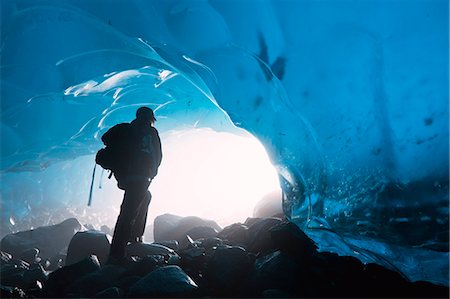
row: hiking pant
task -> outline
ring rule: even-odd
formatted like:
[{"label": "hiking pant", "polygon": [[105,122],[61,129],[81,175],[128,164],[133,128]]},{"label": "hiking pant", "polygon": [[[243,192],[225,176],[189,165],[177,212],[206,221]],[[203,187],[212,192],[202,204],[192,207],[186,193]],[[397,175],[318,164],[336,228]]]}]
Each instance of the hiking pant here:
[{"label": "hiking pant", "polygon": [[125,252],[127,243],[139,237],[142,237],[144,233],[147,217],[148,207],[151,200],[151,194],[148,190],[149,182],[145,180],[128,181],[126,187],[123,201],[121,205],[120,212],[115,226],[114,233],[110,250],[110,256],[118,258],[125,257]]}]

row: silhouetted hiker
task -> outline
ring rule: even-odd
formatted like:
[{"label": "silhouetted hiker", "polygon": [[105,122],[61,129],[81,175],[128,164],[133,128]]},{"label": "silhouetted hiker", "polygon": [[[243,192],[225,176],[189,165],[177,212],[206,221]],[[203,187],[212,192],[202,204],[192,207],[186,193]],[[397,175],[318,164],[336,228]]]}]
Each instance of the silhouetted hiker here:
[{"label": "silhouetted hiker", "polygon": [[125,191],[124,197],[114,231],[110,252],[109,262],[120,261],[125,255],[126,246],[128,242],[142,242],[151,195],[148,188],[152,179],[156,176],[162,157],[161,143],[158,132],[153,126],[156,120],[153,111],[147,107],[140,107],[136,112],[136,118],[130,123],[121,123],[108,130],[102,137],[107,150],[103,149],[105,154],[99,157],[100,151],[97,155],[97,163],[107,169],[111,169],[118,183],[118,187]]}]

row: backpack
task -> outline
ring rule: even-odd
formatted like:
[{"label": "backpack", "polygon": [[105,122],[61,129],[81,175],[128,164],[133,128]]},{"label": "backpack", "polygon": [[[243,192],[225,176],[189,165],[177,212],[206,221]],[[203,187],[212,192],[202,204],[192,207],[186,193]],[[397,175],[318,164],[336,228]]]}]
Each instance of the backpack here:
[{"label": "backpack", "polygon": [[127,169],[127,162],[130,156],[130,143],[132,142],[133,134],[130,123],[123,123],[115,126],[110,129],[102,136],[102,140],[105,146],[97,152],[95,160],[98,165],[107,170],[111,171],[109,178],[111,177],[113,173],[124,173]]}]

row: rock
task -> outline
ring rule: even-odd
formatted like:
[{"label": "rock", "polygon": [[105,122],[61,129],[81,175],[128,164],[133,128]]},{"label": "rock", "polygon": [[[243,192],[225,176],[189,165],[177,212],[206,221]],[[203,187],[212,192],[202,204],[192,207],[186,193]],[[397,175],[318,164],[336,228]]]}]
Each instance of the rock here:
[{"label": "rock", "polygon": [[282,197],[281,190],[277,190],[272,192],[265,195],[255,206],[253,213],[253,217],[260,218],[275,217],[279,217],[284,214],[282,207]]},{"label": "rock", "polygon": [[0,251],[0,265],[3,266],[4,264],[8,264],[11,260],[13,258],[12,255],[6,252],[2,251]]},{"label": "rock", "polygon": [[0,298],[27,298],[26,294],[22,289],[15,287],[10,287],[1,285],[0,288]]},{"label": "rock", "polygon": [[42,258],[38,257],[39,251],[40,250],[36,248],[32,248],[24,251],[18,255],[18,258],[30,264],[37,263],[38,263],[42,260],[40,259]]},{"label": "rock", "polygon": [[[298,263],[285,253],[276,250],[275,252],[268,254],[257,259],[255,263],[252,281],[252,285],[256,293],[256,297],[261,297],[264,290],[273,289],[281,290],[293,297],[299,297],[300,291],[303,288],[307,286],[303,280],[304,276]],[[317,297],[314,295],[310,297]]]},{"label": "rock", "polygon": [[97,298],[120,298],[122,297],[122,293],[120,289],[117,287],[111,287],[109,288],[104,290],[97,293],[94,297]]},{"label": "rock", "polygon": [[118,287],[122,290],[123,294],[127,294],[129,290],[129,288],[142,278],[141,276],[135,275],[127,276],[129,275],[124,274],[122,278],[120,278],[116,285]]},{"label": "rock", "polygon": [[261,253],[259,254],[264,254],[273,251],[276,247],[275,243],[272,241],[270,229],[275,226],[281,223],[281,219],[277,218],[265,218],[252,224],[249,228],[249,233],[248,250],[256,254]]},{"label": "rock", "polygon": [[307,258],[317,252],[317,247],[313,240],[310,239],[298,226],[291,222],[282,222],[277,225],[273,226],[269,231],[270,237],[273,243],[276,248],[296,255],[300,258],[304,256]]},{"label": "rock", "polygon": [[113,230],[109,227],[105,225],[103,225],[100,227],[100,231],[104,232],[104,233],[109,235],[112,236],[113,234]]},{"label": "rock", "polygon": [[100,231],[88,230],[90,231],[77,232],[73,237],[70,242],[67,253],[66,261],[66,265],[70,265],[78,262],[92,255],[96,255],[98,259],[101,264],[105,264],[109,255],[110,245],[110,236]]},{"label": "rock", "polygon": [[147,255],[142,258],[136,262],[130,267],[125,276],[137,276],[141,277],[146,275],[160,266],[164,266],[164,260],[162,260],[156,256]]},{"label": "rock", "polygon": [[205,278],[208,291],[212,293],[215,296],[226,297],[233,296],[246,297],[244,292],[254,263],[254,258],[247,253],[242,247],[234,246],[228,246],[224,245],[217,248],[208,263]]},{"label": "rock", "polygon": [[194,240],[200,239],[201,238],[212,238],[217,236],[218,232],[216,229],[208,226],[198,226],[191,229],[186,232],[186,235],[188,235]]},{"label": "rock", "polygon": [[206,249],[207,250],[215,249],[216,248],[219,246],[223,245],[223,240],[217,237],[211,237],[213,238],[209,238],[201,240],[200,241],[200,246]]},{"label": "rock", "polygon": [[100,269],[100,264],[96,256],[90,256],[90,257],[71,265],[63,267],[49,274],[47,282],[45,285],[44,290],[47,297],[64,297],[66,288],[70,285],[75,281],[88,274]]},{"label": "rock", "polygon": [[20,286],[23,280],[23,275],[27,269],[21,268],[13,264],[7,264],[2,266],[1,271],[1,285],[12,287],[15,287]]},{"label": "rock", "polygon": [[195,216],[182,217],[170,214],[165,214],[156,217],[153,224],[154,232],[154,238],[155,242],[164,241],[175,240],[179,241],[184,238],[188,231],[196,227],[200,227],[204,226],[213,228],[217,231],[221,230],[220,226],[215,222],[210,220],[206,220]]},{"label": "rock", "polygon": [[37,264],[34,264],[30,269],[25,271],[23,274],[23,279],[21,284],[15,286],[20,286],[21,288],[26,290],[31,289],[42,288],[42,284],[45,284],[48,278],[48,276],[46,272],[41,265]]},{"label": "rock", "polygon": [[217,237],[218,237],[223,240],[227,243],[231,245],[241,246],[246,247],[248,244],[249,240],[249,234],[248,227],[244,225],[239,223],[235,223],[226,227],[221,231],[219,233]]},{"label": "rock", "polygon": [[179,242],[176,240],[172,240],[168,241],[164,241],[154,242],[154,244],[159,244],[165,246],[174,250],[175,251],[177,251],[179,248]]},{"label": "rock", "polygon": [[0,275],[2,285],[13,287],[21,287],[23,283],[23,276],[26,271],[29,270],[30,266],[27,262],[21,260],[15,259],[10,259],[7,263],[3,264],[0,269],[1,270]]},{"label": "rock", "polygon": [[109,264],[94,272],[85,275],[71,284],[66,290],[66,295],[72,294],[72,296],[83,297],[93,297],[97,293],[101,291],[115,286],[124,273],[128,270],[121,266]]},{"label": "rock", "polygon": [[70,218],[56,225],[40,227],[30,230],[7,235],[1,240],[0,245],[1,250],[9,253],[14,256],[18,256],[26,250],[34,248],[39,249],[41,259],[48,259],[64,250],[68,245],[74,234],[82,229],[82,225],[74,218]]},{"label": "rock", "polygon": [[181,297],[195,297],[198,287],[194,281],[178,266],[171,265],[169,266],[161,267],[151,272],[135,283],[129,290],[127,297],[137,298],[160,297],[168,297],[172,298]]},{"label": "rock", "polygon": [[250,217],[249,217],[245,220],[244,225],[248,227],[252,225],[257,222],[261,221],[261,220],[265,218],[254,217],[256,218]]},{"label": "rock", "polygon": [[154,243],[150,244],[146,243],[131,243],[127,245],[126,253],[127,251],[127,256],[137,256],[141,258],[142,258],[149,255],[162,255],[168,258],[172,255],[177,255],[177,253],[172,249],[162,245]]}]

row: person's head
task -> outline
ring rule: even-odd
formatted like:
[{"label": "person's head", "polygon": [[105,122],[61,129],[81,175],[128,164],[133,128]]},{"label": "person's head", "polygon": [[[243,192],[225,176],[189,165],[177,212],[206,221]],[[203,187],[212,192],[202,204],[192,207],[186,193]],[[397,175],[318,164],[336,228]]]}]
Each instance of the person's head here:
[{"label": "person's head", "polygon": [[138,121],[153,124],[156,120],[153,110],[147,107],[141,107],[137,109],[136,114],[136,118]]}]

